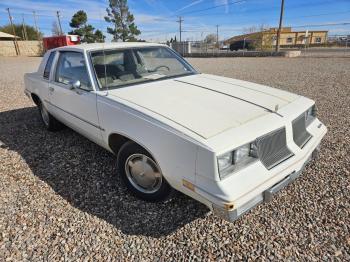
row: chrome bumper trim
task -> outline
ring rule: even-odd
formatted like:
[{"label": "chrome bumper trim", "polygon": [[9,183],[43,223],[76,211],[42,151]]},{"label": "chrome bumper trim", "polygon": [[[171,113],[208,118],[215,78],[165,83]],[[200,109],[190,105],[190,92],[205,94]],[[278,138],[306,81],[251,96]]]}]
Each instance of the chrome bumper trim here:
[{"label": "chrome bumper trim", "polygon": [[226,210],[214,204],[212,205],[214,214],[230,222],[232,222],[236,220],[243,215],[248,212],[261,203],[266,202],[270,202],[273,198],[274,195],[287,186],[300,176],[303,171],[308,163],[313,159],[317,157],[319,150],[319,145],[316,148],[305,162],[301,169],[293,172],[274,185],[268,189],[261,193],[261,195],[257,195],[256,197],[249,201],[241,207],[237,208],[233,210]]},{"label": "chrome bumper trim", "polygon": [[274,194],[275,194],[284,188],[292,181],[291,179],[291,175],[295,173],[296,173],[295,170],[292,174],[288,176],[278,183],[272,187],[268,189],[263,192],[263,196],[264,202],[270,202],[272,199]]}]

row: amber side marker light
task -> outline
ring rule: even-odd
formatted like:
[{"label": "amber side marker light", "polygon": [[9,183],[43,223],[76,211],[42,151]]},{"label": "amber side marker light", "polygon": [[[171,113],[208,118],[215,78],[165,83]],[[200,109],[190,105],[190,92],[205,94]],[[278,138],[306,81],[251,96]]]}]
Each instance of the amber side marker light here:
[{"label": "amber side marker light", "polygon": [[234,204],[232,203],[227,203],[225,204],[224,205],[225,209],[229,211],[234,209]]},{"label": "amber side marker light", "polygon": [[188,181],[184,179],[181,181],[183,182],[183,186],[191,190],[191,191],[195,191],[195,185]]}]

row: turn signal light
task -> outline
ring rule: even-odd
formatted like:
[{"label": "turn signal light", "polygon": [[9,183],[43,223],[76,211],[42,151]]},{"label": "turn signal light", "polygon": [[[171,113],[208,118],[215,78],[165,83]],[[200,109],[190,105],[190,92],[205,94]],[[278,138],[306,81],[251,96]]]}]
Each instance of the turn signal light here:
[{"label": "turn signal light", "polygon": [[188,181],[184,179],[181,181],[183,182],[183,186],[191,190],[191,191],[195,191],[195,185]]}]

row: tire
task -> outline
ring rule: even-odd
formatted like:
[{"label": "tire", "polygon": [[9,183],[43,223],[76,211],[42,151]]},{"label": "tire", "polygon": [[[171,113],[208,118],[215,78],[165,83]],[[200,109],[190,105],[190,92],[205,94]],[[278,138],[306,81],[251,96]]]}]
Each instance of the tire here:
[{"label": "tire", "polygon": [[57,131],[61,130],[64,126],[64,125],[52,116],[47,110],[44,104],[40,101],[38,104],[38,107],[41,119],[43,123],[47,130],[52,131]]},{"label": "tire", "polygon": [[166,200],[173,192],[173,190],[163,176],[159,166],[149,153],[144,148],[131,141],[126,143],[125,143],[119,151],[117,158],[117,171],[121,176],[122,180],[131,193],[140,199],[152,202],[158,202]]}]

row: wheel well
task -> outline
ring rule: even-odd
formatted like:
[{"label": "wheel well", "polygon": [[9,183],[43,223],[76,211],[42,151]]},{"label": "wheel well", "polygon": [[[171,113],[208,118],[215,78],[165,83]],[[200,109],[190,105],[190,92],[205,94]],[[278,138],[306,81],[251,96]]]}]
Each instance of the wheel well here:
[{"label": "wheel well", "polygon": [[40,98],[35,94],[31,94],[32,99],[36,105],[39,105],[40,103]]},{"label": "wheel well", "polygon": [[115,155],[117,155],[120,149],[126,142],[130,141],[130,139],[122,135],[118,134],[112,134],[109,136],[108,143],[110,148],[111,148]]}]

